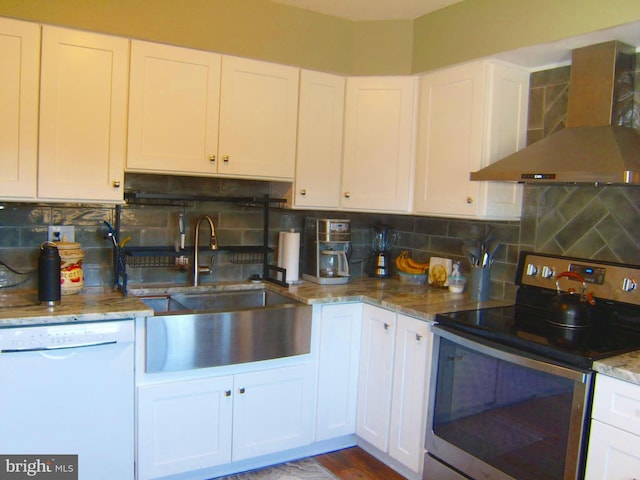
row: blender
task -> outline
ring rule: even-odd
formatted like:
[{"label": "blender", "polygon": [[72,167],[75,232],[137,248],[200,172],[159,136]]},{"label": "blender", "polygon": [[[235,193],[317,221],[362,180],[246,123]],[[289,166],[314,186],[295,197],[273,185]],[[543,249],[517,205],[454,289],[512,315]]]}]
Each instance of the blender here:
[{"label": "blender", "polygon": [[373,227],[373,251],[369,267],[369,276],[380,278],[387,278],[391,276],[391,255],[390,250],[397,240],[397,233],[393,231],[393,227],[383,224],[379,224]]}]

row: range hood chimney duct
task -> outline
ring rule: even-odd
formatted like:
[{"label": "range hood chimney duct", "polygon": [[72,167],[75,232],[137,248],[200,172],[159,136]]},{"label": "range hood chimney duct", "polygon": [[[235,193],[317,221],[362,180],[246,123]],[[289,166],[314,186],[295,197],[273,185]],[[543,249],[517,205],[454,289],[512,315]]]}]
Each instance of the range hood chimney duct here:
[{"label": "range hood chimney duct", "polygon": [[513,181],[531,183],[551,183],[628,184],[640,184],[640,133],[636,130],[638,117],[634,103],[634,90],[635,48],[617,41],[612,41],[573,50],[572,56],[567,123],[567,128],[553,134],[470,175],[471,180]]}]

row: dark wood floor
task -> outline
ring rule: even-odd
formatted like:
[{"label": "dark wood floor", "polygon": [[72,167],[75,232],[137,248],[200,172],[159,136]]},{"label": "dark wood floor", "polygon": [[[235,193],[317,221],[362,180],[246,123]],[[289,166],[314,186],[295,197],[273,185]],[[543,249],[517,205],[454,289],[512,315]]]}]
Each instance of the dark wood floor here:
[{"label": "dark wood floor", "polygon": [[404,477],[400,475],[393,470],[370,455],[359,447],[353,447],[326,454],[319,455],[315,457],[323,466],[329,470],[341,480],[404,480]]}]

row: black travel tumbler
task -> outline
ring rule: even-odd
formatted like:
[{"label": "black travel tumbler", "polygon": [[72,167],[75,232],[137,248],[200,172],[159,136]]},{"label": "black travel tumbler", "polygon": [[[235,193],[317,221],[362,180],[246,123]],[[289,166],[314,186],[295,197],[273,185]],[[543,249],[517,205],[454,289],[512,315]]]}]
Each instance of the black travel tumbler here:
[{"label": "black travel tumbler", "polygon": [[56,245],[52,242],[44,242],[41,246],[40,256],[38,262],[38,297],[40,304],[45,304],[51,306],[60,304],[61,294],[61,279],[60,275],[61,267],[61,259]]}]

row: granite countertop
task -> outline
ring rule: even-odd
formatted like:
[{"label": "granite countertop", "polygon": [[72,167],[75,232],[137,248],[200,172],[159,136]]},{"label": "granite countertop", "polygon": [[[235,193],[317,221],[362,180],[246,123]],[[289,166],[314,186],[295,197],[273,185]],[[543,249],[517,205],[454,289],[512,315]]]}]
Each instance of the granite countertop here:
[{"label": "granite countertop", "polygon": [[79,294],[62,296],[60,305],[51,307],[39,304],[37,290],[21,290],[9,291],[0,293],[0,327],[30,326],[52,324],[129,319],[153,315],[153,311],[137,298],[132,296],[128,297],[123,296],[119,291],[109,287],[85,287]]},{"label": "granite countertop", "polygon": [[308,304],[340,303],[354,301],[361,301],[427,320],[433,320],[438,313],[508,305],[514,302],[499,300],[490,300],[482,302],[472,301],[467,292],[456,294],[449,292],[447,288],[438,288],[422,285],[414,285],[401,282],[397,279],[381,279],[364,277],[355,279],[346,284],[340,285],[320,285],[309,282],[291,285],[288,289],[276,286],[267,288],[283,292],[296,299]]},{"label": "granite countertop", "polygon": [[605,359],[594,362],[593,368],[596,372],[625,381],[640,385],[640,351],[636,351]]}]

